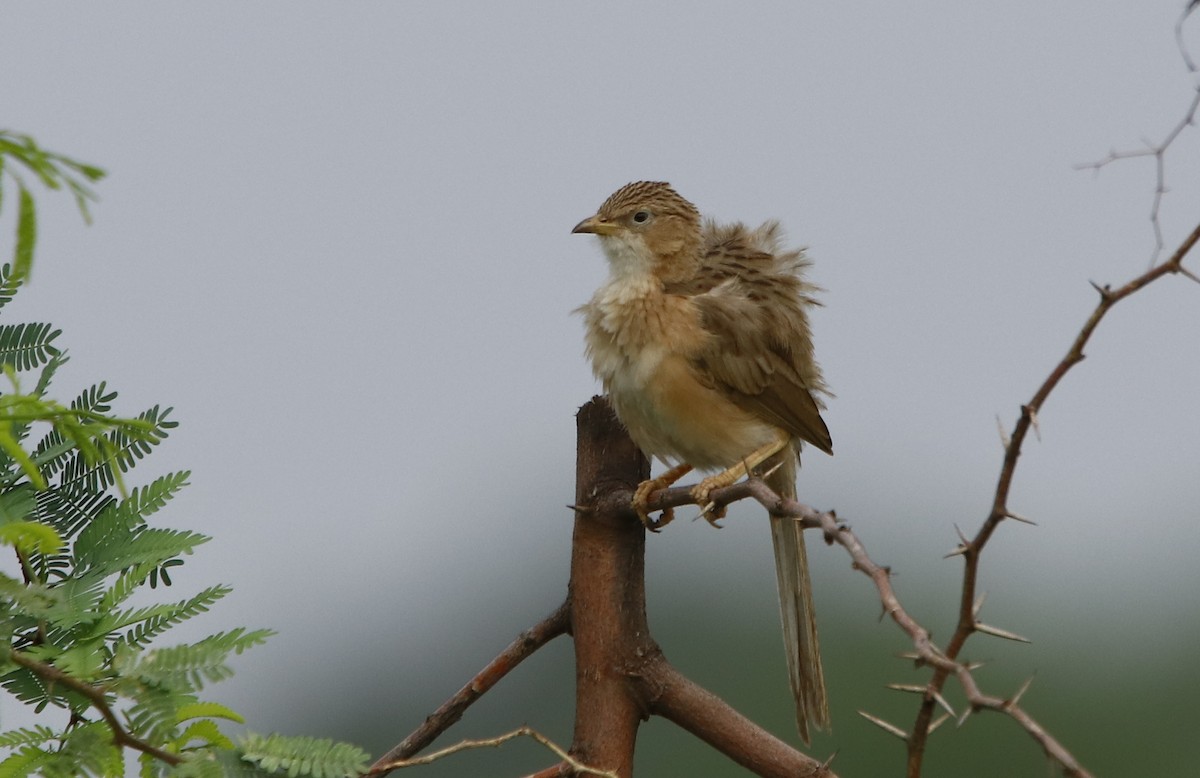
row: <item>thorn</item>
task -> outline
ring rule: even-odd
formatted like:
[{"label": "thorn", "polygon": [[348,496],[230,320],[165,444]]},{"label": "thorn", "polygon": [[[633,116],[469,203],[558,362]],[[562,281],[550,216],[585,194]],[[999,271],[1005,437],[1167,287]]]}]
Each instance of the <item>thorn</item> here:
[{"label": "thorn", "polygon": [[1040,429],[1039,421],[1036,408],[1029,406],[1023,406],[1023,410],[1027,413],[1030,419],[1032,427],[1038,442],[1041,442]]},{"label": "thorn", "polygon": [[910,651],[906,652],[902,652],[895,655],[899,658],[911,660],[917,662],[922,661],[923,657],[918,653],[914,651]]},{"label": "thorn", "polygon": [[704,519],[713,527],[719,529],[723,528],[723,525],[719,524],[719,519],[713,516],[711,512],[716,506],[716,502],[710,502],[705,506],[703,507],[701,513],[694,517],[693,521]]},{"label": "thorn", "polygon": [[918,694],[923,696],[927,696],[932,692],[932,698],[944,709],[951,715],[955,715],[953,710],[944,698],[939,692],[933,691],[928,685],[908,684],[886,684],[887,688],[894,690]]},{"label": "thorn", "polygon": [[981,661],[972,661],[974,662],[969,662],[965,665],[968,671],[973,672],[976,670],[985,666],[987,662]]},{"label": "thorn", "polygon": [[960,527],[956,523],[953,525],[958,536],[961,544],[965,546],[969,546],[970,542],[969,540],[962,531]]},{"label": "thorn", "polygon": [[878,726],[885,731],[897,737],[906,742],[908,741],[908,734],[898,727],[884,720],[866,712],[860,709],[858,712],[864,718]]},{"label": "thorn", "polygon": [[966,546],[960,545],[948,553],[943,555],[942,559],[947,559],[956,556],[965,554],[967,550],[968,550]]},{"label": "thorn", "polygon": [[1005,517],[1033,526],[1038,526],[1037,522],[1007,510],[1002,513]]},{"label": "thorn", "polygon": [[774,466],[767,471],[762,474],[761,478],[764,480],[768,478],[777,471],[783,466],[783,462],[779,462]]},{"label": "thorn", "polygon": [[1004,450],[1007,451],[1010,445],[1011,441],[1004,427],[999,414],[997,414],[996,419],[997,427]]},{"label": "thorn", "polygon": [[1200,278],[1189,270],[1181,265],[1178,265],[1178,272],[1197,283],[1200,283]]},{"label": "thorn", "polygon": [[947,716],[954,716],[955,714],[954,710],[940,693],[935,691],[933,695],[936,702],[947,712]]},{"label": "thorn", "polygon": [[925,734],[931,734],[946,721],[950,719],[952,715],[944,713],[944,714],[930,724]]},{"label": "thorn", "polygon": [[827,771],[839,752],[840,751],[836,750],[821,764],[820,771],[822,773]]},{"label": "thorn", "polygon": [[1103,301],[1107,301],[1111,296],[1111,289],[1110,285],[1101,286],[1093,281],[1089,280],[1089,284],[1098,292]]},{"label": "thorn", "polygon": [[975,601],[972,608],[972,616],[977,617],[986,599],[987,594],[985,590]]},{"label": "thorn", "polygon": [[1034,679],[1033,675],[1025,681],[1012,698],[1008,700],[1006,704],[1010,706],[1018,704],[1021,698],[1029,689]]},{"label": "thorn", "polygon": [[997,628],[977,621],[974,625],[975,630],[998,637],[1024,643],[1031,643],[1032,641],[1018,634]]},{"label": "thorn", "polygon": [[961,727],[966,721],[970,714],[974,712],[974,708],[971,706],[967,706],[964,710],[963,714],[957,719],[956,723],[956,727]]}]

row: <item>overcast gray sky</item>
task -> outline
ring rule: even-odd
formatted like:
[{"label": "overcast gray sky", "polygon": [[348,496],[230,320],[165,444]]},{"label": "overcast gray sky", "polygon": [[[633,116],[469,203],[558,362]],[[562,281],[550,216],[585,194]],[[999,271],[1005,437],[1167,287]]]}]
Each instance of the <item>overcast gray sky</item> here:
[{"label": "overcast gray sky", "polygon": [[[910,593],[941,587],[947,597],[915,610],[943,628],[951,622],[959,564],[939,557],[986,515],[1001,456],[996,416],[1008,427],[1096,303],[1088,281],[1119,283],[1146,269],[1154,243],[1148,215],[1156,182],[1151,160],[1120,161],[1095,175],[1072,167],[1164,136],[1181,117],[1197,81],[1183,66],[1173,36],[1179,0],[1036,2],[999,3],[287,3],[7,3],[0,19],[0,123],[108,170],[92,227],[82,227],[67,197],[39,194],[44,222],[33,282],[4,317],[55,322],[73,358],[56,381],[63,399],[101,378],[121,392],[120,411],[172,404],[182,425],[144,470],[193,469],[192,485],[163,517],[216,537],[188,566],[237,590],[202,628],[250,622],[284,633],[240,664],[244,682],[226,693],[266,730],[281,700],[302,708],[343,688],[331,679],[273,694],[338,651],[353,663],[383,656],[397,674],[376,684],[404,698],[411,677],[443,672],[460,680],[561,599],[567,574],[576,408],[596,391],[572,312],[607,272],[595,241],[569,229],[630,179],[666,179],[708,215],[751,222],[780,218],[793,242],[808,246],[826,307],[815,314],[816,349],[836,396],[827,413],[837,456],[809,455],[801,475],[800,498],[849,518],[877,559],[897,566]],[[1011,503],[1041,527],[1003,527],[985,558],[989,605],[1070,656],[1106,634],[1195,635],[1200,519],[1200,286],[1169,278],[1119,307],[1041,415],[1041,442],[1029,441]],[[720,533],[686,521],[651,539],[651,581],[676,593],[663,609],[744,587],[765,624],[775,619],[769,545],[760,517],[750,510]],[[1200,131],[1189,129],[1169,152],[1161,221],[1168,249],[1194,228],[1200,205]],[[840,550],[814,548],[817,592],[829,604],[848,591],[873,620],[867,580],[850,572]],[[397,737],[454,687],[395,705]],[[1068,617],[1088,626],[1056,636]],[[1188,33],[1200,51],[1200,19]]]}]

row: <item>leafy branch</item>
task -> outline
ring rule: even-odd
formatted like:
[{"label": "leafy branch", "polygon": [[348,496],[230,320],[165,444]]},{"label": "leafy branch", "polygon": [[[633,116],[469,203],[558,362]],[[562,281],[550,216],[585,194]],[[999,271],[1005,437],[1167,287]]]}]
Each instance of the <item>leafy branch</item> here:
[{"label": "leafy branch", "polygon": [[[368,755],[352,745],[304,737],[245,735],[235,740],[222,731],[221,722],[244,723],[237,712],[200,696],[207,686],[232,676],[229,658],[262,643],[272,632],[239,628],[210,635],[192,643],[162,647],[155,642],[173,627],[204,613],[232,590],[219,583],[172,602],[145,603],[146,589],[172,585],[170,572],[210,538],[197,532],[151,526],[149,520],[187,484],[189,472],[168,473],[145,485],[127,489],[124,474],[152,453],[176,425],[169,408],[154,406],[129,419],[111,413],[116,394],[103,383],[94,384],[65,405],[49,395],[52,378],[68,357],[56,344],[61,332],[44,323],[0,324],[0,437],[0,544],[14,549],[20,577],[0,573],[0,688],[38,713],[55,708],[68,713],[66,724],[0,731],[0,776],[124,775],[124,750],[137,751],[143,777],[212,778],[288,775],[328,778],[361,774]],[[88,185],[104,175],[98,168],[40,148],[30,137],[0,131],[0,206],[6,182],[18,188],[18,229],[13,262],[0,267],[0,309],[10,302],[27,279],[37,234],[34,202],[26,176],[51,189],[69,189],[86,219],[94,194]],[[139,592],[144,598],[135,608],[127,604]]]},{"label": "leafy branch", "polygon": [[[86,222],[92,221],[88,204],[98,199],[89,185],[102,179],[107,174],[100,168],[42,148],[31,136],[0,129],[0,209],[4,207],[3,176],[12,178],[18,189],[17,229],[14,252],[13,278],[20,280],[27,277],[31,269],[37,236],[37,218],[35,201],[22,171],[32,175],[45,187],[52,190],[68,189],[73,195],[77,206]],[[13,163],[19,165],[21,169],[15,169]]]}]

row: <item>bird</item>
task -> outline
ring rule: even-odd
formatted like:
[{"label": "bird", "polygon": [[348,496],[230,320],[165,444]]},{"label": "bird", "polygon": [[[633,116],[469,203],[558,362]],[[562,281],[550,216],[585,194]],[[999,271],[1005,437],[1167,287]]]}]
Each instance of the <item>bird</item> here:
[{"label": "bird", "polygon": [[[692,495],[714,526],[724,512],[709,501],[709,493],[751,474],[760,475],[779,496],[795,498],[800,446],[805,443],[832,455],[831,436],[821,414],[828,391],[814,353],[808,310],[817,304],[818,288],[803,278],[810,262],[802,250],[783,248],[783,231],[776,220],[754,228],[702,218],[697,208],[665,182],[639,181],[622,186],[571,231],[596,235],[608,262],[609,278],[577,312],[584,316],[586,355],[617,416],[642,452],[669,465],[668,471],[637,486],[632,505],[647,528],[656,530],[673,518],[669,509],[655,522],[646,507],[653,492],[668,487],[692,470],[719,471],[693,486]],[[800,523],[792,518],[770,516],[790,686],[796,703],[797,728],[805,744],[810,742],[809,725],[828,731],[830,722],[806,552]]]}]

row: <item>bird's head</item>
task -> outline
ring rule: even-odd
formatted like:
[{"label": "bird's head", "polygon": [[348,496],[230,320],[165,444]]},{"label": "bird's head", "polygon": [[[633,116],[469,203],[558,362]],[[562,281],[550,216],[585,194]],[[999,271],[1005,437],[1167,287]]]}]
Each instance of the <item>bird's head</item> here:
[{"label": "bird's head", "polygon": [[635,182],[626,185],[615,192],[603,203],[597,213],[576,225],[572,232],[598,235],[615,275],[651,274],[664,278],[690,273],[698,255],[701,239],[700,215],[696,208],[664,182]]}]

